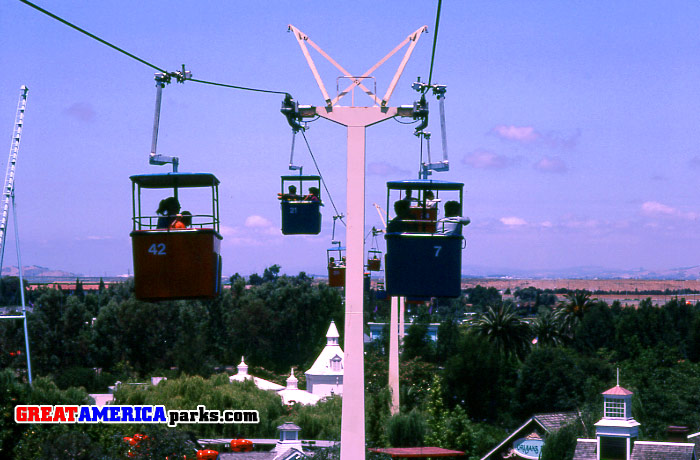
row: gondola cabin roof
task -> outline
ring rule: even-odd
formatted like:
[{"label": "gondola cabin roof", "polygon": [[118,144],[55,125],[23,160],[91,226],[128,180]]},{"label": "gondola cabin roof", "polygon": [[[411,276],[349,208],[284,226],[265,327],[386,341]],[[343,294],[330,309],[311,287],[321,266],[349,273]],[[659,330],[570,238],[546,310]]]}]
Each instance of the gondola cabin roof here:
[{"label": "gondola cabin roof", "polygon": [[280,179],[287,181],[300,181],[298,180],[305,181],[320,180],[320,176],[316,175],[285,175],[280,177],[282,178]]},{"label": "gondola cabin roof", "polygon": [[405,180],[401,181],[391,181],[386,183],[389,190],[448,190],[459,191],[463,190],[464,184],[459,182],[452,182],[437,180]]},{"label": "gondola cabin roof", "polygon": [[196,187],[207,187],[218,186],[220,182],[212,173],[172,173],[135,175],[130,177],[131,181],[143,188],[154,189]]}]

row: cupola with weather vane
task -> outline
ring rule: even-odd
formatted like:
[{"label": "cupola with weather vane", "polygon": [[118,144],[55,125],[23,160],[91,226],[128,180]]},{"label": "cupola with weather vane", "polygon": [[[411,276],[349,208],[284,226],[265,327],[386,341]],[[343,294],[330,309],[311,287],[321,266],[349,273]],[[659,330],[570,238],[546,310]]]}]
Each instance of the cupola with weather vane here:
[{"label": "cupola with weather vane", "polygon": [[619,369],[618,369],[616,386],[602,393],[604,400],[604,407],[603,418],[595,424],[596,428],[597,450],[597,460],[630,460],[633,446],[638,436],[638,427],[640,423],[633,418],[631,411],[632,392],[619,385]]}]

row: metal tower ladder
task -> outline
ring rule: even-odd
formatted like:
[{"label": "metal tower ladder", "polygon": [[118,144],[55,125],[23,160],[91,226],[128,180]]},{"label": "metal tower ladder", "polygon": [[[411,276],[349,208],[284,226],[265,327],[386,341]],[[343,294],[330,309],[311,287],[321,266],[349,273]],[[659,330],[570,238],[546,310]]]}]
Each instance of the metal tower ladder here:
[{"label": "metal tower ladder", "polygon": [[9,215],[9,209],[10,203],[14,195],[14,180],[23,124],[24,116],[26,109],[28,88],[23,85],[20,89],[20,94],[12,137],[10,152],[7,167],[3,191],[2,206],[2,213],[0,219],[0,273],[3,266],[7,226]]},{"label": "metal tower ladder", "polygon": [[10,203],[12,203],[15,235],[16,249],[19,271],[19,280],[21,299],[22,315],[0,315],[0,319],[22,319],[24,324],[25,348],[27,359],[28,382],[32,385],[32,375],[29,343],[25,300],[23,280],[23,274],[19,243],[19,236],[14,198],[14,183],[16,167],[16,163],[19,151],[24,116],[26,109],[28,88],[23,85],[20,89],[20,94],[12,137],[11,145],[6,174],[5,183],[3,190],[3,199],[2,215],[0,221],[0,274],[3,266],[7,226]]}]

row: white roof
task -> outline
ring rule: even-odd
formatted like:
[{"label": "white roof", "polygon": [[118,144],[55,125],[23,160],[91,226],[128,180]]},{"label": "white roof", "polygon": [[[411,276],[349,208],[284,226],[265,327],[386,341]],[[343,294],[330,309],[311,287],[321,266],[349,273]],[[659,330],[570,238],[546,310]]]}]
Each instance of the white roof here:
[{"label": "white roof", "polygon": [[282,389],[284,390],[278,391],[278,393],[282,399],[283,404],[287,405],[294,402],[305,405],[313,405],[317,403],[321,398],[321,396],[315,395],[304,390],[296,389]]},{"label": "white roof", "polygon": [[[326,345],[310,369],[305,372],[306,375],[313,375],[318,376],[322,375],[341,376],[344,374],[344,352],[335,339],[339,337],[337,328],[332,321],[326,336],[328,340]],[[340,366],[339,370],[335,371],[331,369],[331,360],[337,356],[340,360]]]},{"label": "white roof", "polygon": [[229,381],[232,382],[236,381],[238,382],[242,382],[246,380],[253,380],[254,384],[260,389],[265,390],[278,391],[284,389],[285,387],[270,381],[247,374],[248,366],[245,364],[243,356],[242,360],[238,367],[238,373],[234,375],[229,377]]},{"label": "white roof", "polygon": [[640,423],[633,419],[606,419],[604,418],[593,425],[600,427],[605,427],[628,428],[633,428],[641,425]]},{"label": "white roof", "polygon": [[110,393],[106,393],[108,394],[89,394],[90,397],[95,401],[95,405],[100,406],[107,405],[105,404],[110,404],[114,399],[114,394]]},{"label": "white roof", "polygon": [[335,338],[339,338],[340,336],[334,321],[332,321],[326,335],[327,338],[333,337]]}]

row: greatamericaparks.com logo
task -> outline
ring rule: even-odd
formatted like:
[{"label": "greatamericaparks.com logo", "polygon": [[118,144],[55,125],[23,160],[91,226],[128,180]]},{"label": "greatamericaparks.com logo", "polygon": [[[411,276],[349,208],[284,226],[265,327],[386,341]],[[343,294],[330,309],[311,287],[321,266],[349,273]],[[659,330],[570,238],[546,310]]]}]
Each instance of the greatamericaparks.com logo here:
[{"label": "greatamericaparks.com logo", "polygon": [[121,405],[107,406],[85,405],[16,405],[14,413],[15,423],[155,423],[164,423],[172,427],[180,423],[213,424],[250,424],[259,423],[259,415],[257,410],[208,410],[202,405],[198,406],[196,410],[166,410],[165,406],[159,405]]}]

